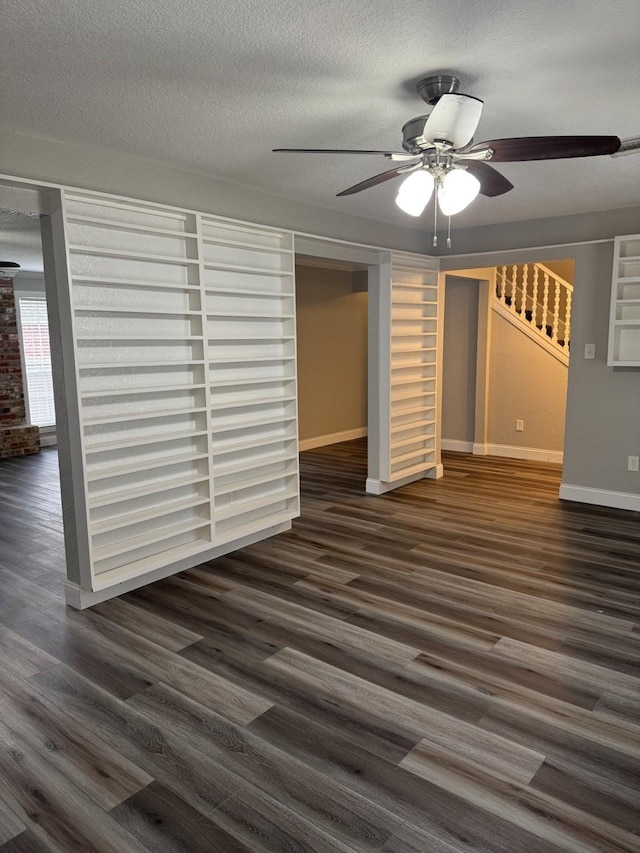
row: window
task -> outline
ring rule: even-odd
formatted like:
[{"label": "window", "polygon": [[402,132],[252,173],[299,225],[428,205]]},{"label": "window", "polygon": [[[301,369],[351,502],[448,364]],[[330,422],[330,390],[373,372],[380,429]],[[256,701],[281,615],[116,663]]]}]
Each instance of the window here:
[{"label": "window", "polygon": [[46,299],[42,296],[28,296],[16,294],[17,298],[22,348],[24,363],[24,376],[27,393],[27,416],[30,423],[39,426],[49,426],[55,424],[55,416]]}]

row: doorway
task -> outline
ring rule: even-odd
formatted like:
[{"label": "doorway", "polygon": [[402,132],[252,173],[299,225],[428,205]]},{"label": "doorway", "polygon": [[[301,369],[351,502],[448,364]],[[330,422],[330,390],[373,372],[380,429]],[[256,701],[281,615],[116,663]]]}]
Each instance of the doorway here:
[{"label": "doorway", "polygon": [[562,464],[567,389],[574,268],[571,258],[451,271],[444,278],[445,296],[443,376],[443,449],[471,453]]}]

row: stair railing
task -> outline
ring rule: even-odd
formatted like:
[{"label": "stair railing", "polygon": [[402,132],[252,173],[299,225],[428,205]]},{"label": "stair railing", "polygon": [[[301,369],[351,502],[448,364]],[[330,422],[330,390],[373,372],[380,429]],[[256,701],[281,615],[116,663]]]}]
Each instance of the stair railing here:
[{"label": "stair railing", "polygon": [[568,354],[570,337],[573,286],[541,263],[496,267],[496,298],[511,312],[519,316],[520,320],[527,324],[539,334],[551,340],[554,345]]}]

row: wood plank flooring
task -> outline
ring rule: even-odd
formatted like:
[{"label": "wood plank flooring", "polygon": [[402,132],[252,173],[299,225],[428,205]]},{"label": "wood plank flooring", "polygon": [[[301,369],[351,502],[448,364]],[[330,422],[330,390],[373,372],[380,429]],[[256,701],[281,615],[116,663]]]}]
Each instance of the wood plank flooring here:
[{"label": "wood plank flooring", "polygon": [[302,454],[303,512],[292,531],[81,613],[66,609],[63,598],[64,559],[55,451],[0,464],[0,853],[175,851],[316,851],[320,853],[632,853],[640,847],[640,515],[558,502],[558,466],[445,453],[445,479],[421,481],[382,497],[364,496],[366,443],[360,440]]}]

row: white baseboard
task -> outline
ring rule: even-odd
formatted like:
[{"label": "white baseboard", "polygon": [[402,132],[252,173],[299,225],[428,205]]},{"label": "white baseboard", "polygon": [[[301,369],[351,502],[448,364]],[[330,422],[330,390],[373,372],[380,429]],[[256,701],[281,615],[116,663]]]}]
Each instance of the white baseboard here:
[{"label": "white baseboard", "polygon": [[369,494],[380,495],[393,490],[433,475],[431,473],[431,469],[428,471],[421,471],[395,481],[391,482],[368,478],[366,481],[366,492]]},{"label": "white baseboard", "polygon": [[275,535],[285,532],[292,527],[292,521],[286,521],[263,530],[258,531],[236,540],[198,554],[192,555],[178,562],[110,586],[95,590],[88,590],[69,580],[65,581],[65,596],[66,604],[72,608],[81,610],[92,606],[206,562]]},{"label": "white baseboard", "polygon": [[302,451],[308,450],[345,441],[352,440],[367,436],[367,427],[355,429],[306,439],[299,441],[299,450]]},{"label": "white baseboard", "polygon": [[[559,451],[495,444],[488,444],[486,445],[479,445],[484,451],[478,455],[489,455],[502,457],[562,464],[563,460],[563,452]],[[476,453],[476,445],[474,445],[474,453]]]},{"label": "white baseboard", "polygon": [[472,448],[472,453],[475,455],[488,455],[488,446],[483,443],[473,443]]},{"label": "white baseboard", "polygon": [[443,477],[444,473],[444,468],[443,464],[438,464],[426,472],[425,476],[426,478],[435,479],[439,479]]},{"label": "white baseboard", "polygon": [[441,439],[441,446],[442,450],[466,453],[473,453],[473,442],[463,441],[459,440],[445,439]]},{"label": "white baseboard", "polygon": [[560,487],[559,495],[560,499],[573,501],[595,505],[640,512],[640,494],[636,494],[577,486],[563,483]]}]

